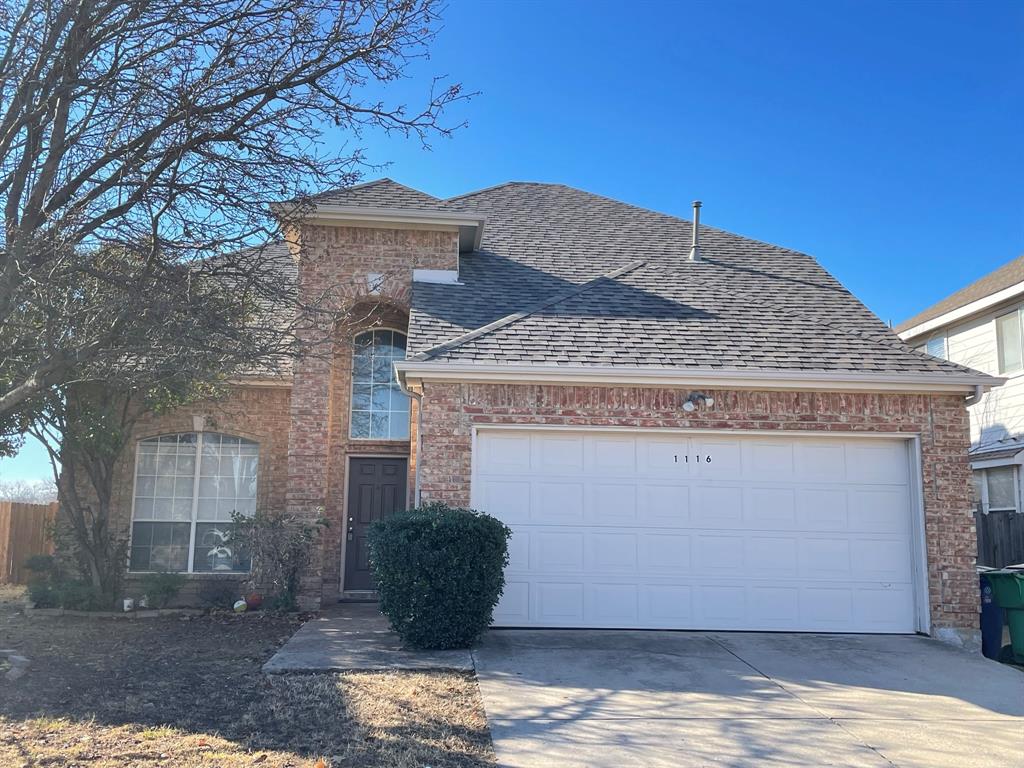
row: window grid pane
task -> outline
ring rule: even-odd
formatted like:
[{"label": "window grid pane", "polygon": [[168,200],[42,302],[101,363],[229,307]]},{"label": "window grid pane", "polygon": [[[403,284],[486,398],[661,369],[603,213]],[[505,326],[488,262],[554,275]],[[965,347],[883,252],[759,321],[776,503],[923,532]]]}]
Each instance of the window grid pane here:
[{"label": "window grid pane", "polygon": [[[232,511],[249,514],[255,513],[257,490],[258,444],[242,438],[216,433],[202,433],[202,455],[197,457],[198,433],[183,433],[142,440],[138,447],[130,564],[131,571],[188,571],[190,540],[195,526],[194,571],[249,571],[249,560],[227,542]],[[198,504],[192,503],[198,490]],[[197,487],[196,460],[199,464]]]},{"label": "window grid pane", "polygon": [[350,436],[357,439],[399,440],[409,438],[409,399],[398,386],[393,366],[395,360],[404,359],[406,355],[406,338],[400,332],[382,329],[377,329],[358,335],[354,342],[352,373],[352,390]]},{"label": "window grid pane", "polygon": [[997,318],[996,323],[999,373],[1005,373],[1020,370],[1024,361],[1019,314],[1015,312]]},{"label": "window grid pane", "polygon": [[986,474],[989,510],[1011,510],[1016,509],[1016,498],[1013,466],[986,469]]}]

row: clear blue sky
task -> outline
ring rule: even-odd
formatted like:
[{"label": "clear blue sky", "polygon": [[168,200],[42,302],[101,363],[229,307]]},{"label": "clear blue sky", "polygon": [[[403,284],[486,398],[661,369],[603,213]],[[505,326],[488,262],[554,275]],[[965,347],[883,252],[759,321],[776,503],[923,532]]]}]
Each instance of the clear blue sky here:
[{"label": "clear blue sky", "polygon": [[[430,153],[398,138],[363,137],[371,161],[391,164],[384,174],[441,197],[510,180],[557,181],[666,212],[688,216],[692,199],[704,200],[703,219],[712,225],[811,253],[883,319],[897,322],[1024,252],[1024,2],[679,2],[665,3],[451,1],[431,60],[414,67],[422,75],[446,73],[481,95],[452,114],[471,123],[451,140],[437,140]],[[0,463],[0,476],[46,476],[39,456]],[[412,99],[424,82],[414,79],[397,87]]]}]

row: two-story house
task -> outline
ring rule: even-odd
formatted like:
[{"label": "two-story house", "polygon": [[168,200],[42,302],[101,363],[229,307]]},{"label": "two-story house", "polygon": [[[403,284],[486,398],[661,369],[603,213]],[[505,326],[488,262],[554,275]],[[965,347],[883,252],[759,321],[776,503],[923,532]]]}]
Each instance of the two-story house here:
[{"label": "two-story house", "polygon": [[[935,304],[897,326],[896,330],[907,343],[919,351],[1006,379],[1005,384],[986,393],[969,406],[971,425],[971,465],[974,472],[975,503],[980,515],[1000,513],[1001,525],[1023,510],[1021,468],[1024,463],[1024,256],[1021,256]],[[1018,525],[1021,534],[999,544],[1005,550],[997,557],[1001,560],[1024,560],[1024,525]],[[980,542],[983,561],[986,547]],[[986,535],[979,525],[981,539]]]}]

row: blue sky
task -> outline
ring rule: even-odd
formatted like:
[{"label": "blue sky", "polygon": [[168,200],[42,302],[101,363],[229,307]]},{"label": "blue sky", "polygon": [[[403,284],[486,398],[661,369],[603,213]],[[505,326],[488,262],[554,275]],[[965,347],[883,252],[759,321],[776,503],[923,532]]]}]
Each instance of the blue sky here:
[{"label": "blue sky", "polygon": [[[446,73],[481,95],[451,113],[454,122],[465,117],[470,125],[426,152],[414,142],[374,135],[362,137],[371,161],[390,164],[383,175],[443,197],[510,180],[558,181],[661,211],[688,216],[692,199],[703,199],[702,219],[708,224],[811,253],[883,319],[898,322],[1024,251],[1024,2],[679,2],[667,3],[451,1],[430,60],[416,63],[413,77],[393,90],[413,102],[428,75]],[[0,461],[0,478],[46,476],[42,454],[28,450],[20,459]],[[330,136],[340,149],[343,137]]]}]

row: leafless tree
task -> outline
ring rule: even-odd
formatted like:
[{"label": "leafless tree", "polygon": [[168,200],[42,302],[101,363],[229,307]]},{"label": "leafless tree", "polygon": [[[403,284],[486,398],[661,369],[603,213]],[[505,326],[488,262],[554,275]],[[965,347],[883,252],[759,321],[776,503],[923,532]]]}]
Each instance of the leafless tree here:
[{"label": "leafless tree", "polygon": [[0,501],[6,501],[35,504],[42,504],[57,501],[57,490],[53,481],[40,479],[41,480],[12,480],[0,481]]},{"label": "leafless tree", "polygon": [[[11,438],[23,431],[25,414],[60,387],[98,380],[129,384],[139,365],[175,368],[186,345],[202,345],[211,355],[222,354],[224,375],[255,365],[269,366],[298,352],[295,326],[265,325],[258,318],[300,318],[298,298],[269,261],[268,249],[250,247],[278,236],[290,224],[268,215],[268,200],[308,200],[307,193],[354,182],[364,165],[358,142],[363,130],[396,131],[424,142],[458,127],[441,122],[444,108],[465,97],[459,86],[432,80],[416,108],[388,102],[389,85],[407,75],[411,61],[426,56],[439,22],[436,0],[91,0],[0,0],[0,290],[0,432]],[[342,153],[324,143],[329,131],[345,139]],[[213,295],[214,309],[202,311]]]}]

